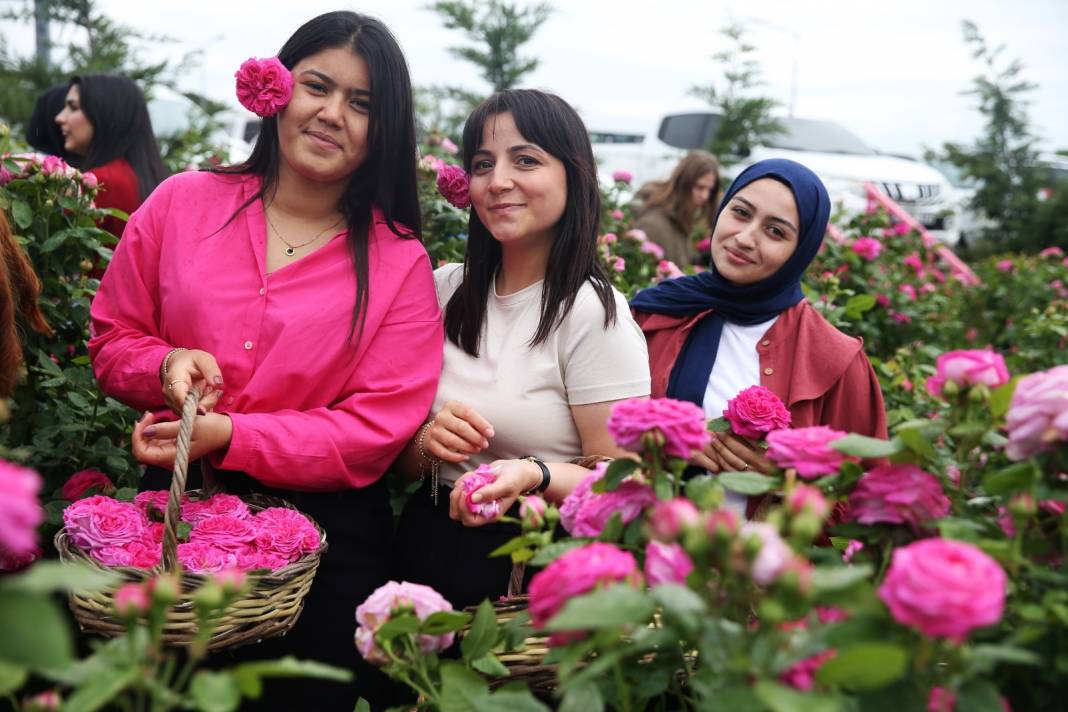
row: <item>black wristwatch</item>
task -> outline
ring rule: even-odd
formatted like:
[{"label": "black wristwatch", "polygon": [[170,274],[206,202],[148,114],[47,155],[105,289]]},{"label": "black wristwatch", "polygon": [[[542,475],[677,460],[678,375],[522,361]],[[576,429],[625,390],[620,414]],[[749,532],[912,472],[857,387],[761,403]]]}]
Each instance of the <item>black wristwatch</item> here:
[{"label": "black wristwatch", "polygon": [[549,487],[551,480],[551,473],[545,462],[534,456],[528,455],[518,458],[521,460],[526,460],[532,462],[537,465],[541,472],[541,481],[537,486],[533,487],[523,494],[527,495],[544,492]]}]

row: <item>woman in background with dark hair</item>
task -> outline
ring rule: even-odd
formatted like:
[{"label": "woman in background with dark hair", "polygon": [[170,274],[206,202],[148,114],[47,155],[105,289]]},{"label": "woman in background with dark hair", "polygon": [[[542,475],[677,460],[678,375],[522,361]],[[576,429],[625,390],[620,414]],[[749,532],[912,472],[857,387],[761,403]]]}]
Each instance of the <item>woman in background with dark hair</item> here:
[{"label": "woman in background with dark hair", "polygon": [[33,149],[41,153],[58,156],[66,160],[69,156],[64,147],[65,139],[55,119],[57,115],[63,110],[69,89],[68,85],[56,85],[42,92],[38,97],[26,129],[26,141]]},{"label": "woman in background with dark hair", "polygon": [[[473,496],[484,503],[498,501],[501,514],[510,510],[520,493],[541,492],[550,500],[561,501],[589,471],[568,461],[583,456],[614,456],[621,454],[605,428],[613,402],[649,393],[649,374],[644,340],[620,293],[612,288],[595,250],[601,203],[588,131],[573,109],[558,96],[530,90],[509,90],[490,97],[467,119],[463,135],[464,168],[470,176],[471,211],[465,263],[444,265],[435,272],[439,303],[445,305],[445,361],[431,416],[397,464],[412,479],[428,468],[433,473],[422,489],[409,499],[398,530],[400,577],[434,587],[458,608],[506,593],[512,564],[507,557],[487,559],[489,553],[517,533],[517,527],[474,516],[463,504],[461,480],[480,465],[491,465],[498,478]],[[439,498],[435,480],[440,476],[443,492]]]},{"label": "woman in background with dark hair", "polygon": [[[123,76],[98,74],[73,77],[68,88],[62,110],[54,117],[64,139],[63,147],[71,163],[83,171],[93,172],[101,186],[94,203],[101,208],[117,208],[129,214],[135,211],[145,199],[167,175],[152,128],[144,96],[137,84]],[[123,234],[125,222],[119,218],[107,217],[100,226],[118,237]]]},{"label": "woman in background with dark hair", "polygon": [[664,258],[683,268],[695,263],[699,256],[693,241],[693,233],[697,226],[710,227],[718,203],[720,188],[719,166],[715,157],[705,151],[695,150],[690,152],[677,164],[668,180],[648,183],[636,194],[641,206],[636,209],[636,226],[645,232],[648,239],[664,249]]},{"label": "woman in background with dark hair", "polygon": [[200,390],[205,411],[193,428],[190,459],[211,464],[230,493],[263,492],[286,499],[324,526],[329,543],[296,626],[284,636],[236,651],[237,657],[267,658],[290,654],[356,671],[353,685],[322,681],[269,681],[262,700],[269,709],[351,710],[362,693],[377,710],[389,704],[389,680],[357,656],[353,640],[355,607],[390,578],[393,522],[383,474],[428,413],[440,372],[443,334],[429,260],[418,238],[421,225],[416,188],[416,148],[410,79],[403,54],[389,30],[377,20],[350,12],[332,12],[313,19],[297,30],[274,59],[259,61],[271,70],[280,100],[269,108],[251,157],[242,165],[213,172],[186,172],[165,180],[131,219],[93,304],[90,352],[101,389],[133,407],[150,411],[133,430],[134,454],[150,467],[143,488],[166,489],[174,459],[178,423],[172,420],[192,386]]}]

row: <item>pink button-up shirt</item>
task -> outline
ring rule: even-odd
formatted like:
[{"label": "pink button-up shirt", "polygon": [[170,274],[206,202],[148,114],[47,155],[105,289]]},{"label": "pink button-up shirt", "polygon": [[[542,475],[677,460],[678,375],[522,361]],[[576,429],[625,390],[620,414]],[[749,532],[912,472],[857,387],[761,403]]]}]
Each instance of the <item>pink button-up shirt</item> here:
[{"label": "pink button-up shirt", "polygon": [[429,259],[419,241],[395,236],[375,208],[369,242],[369,297],[362,334],[357,342],[349,338],[356,282],[344,232],[313,253],[269,274],[265,272],[266,229],[261,201],[237,211],[259,188],[259,178],[190,172],[165,180],[130,220],[92,306],[90,353],[98,382],[105,392],[137,409],[165,409],[158,373],[162,360],[172,347],[199,348],[216,356],[224,378],[224,393],[215,411],[229,415],[234,427],[229,449],[212,460],[221,469],[244,471],[269,486],[308,491],[332,491],[365,486],[379,478],[426,416],[436,391],[442,360],[443,334]]}]

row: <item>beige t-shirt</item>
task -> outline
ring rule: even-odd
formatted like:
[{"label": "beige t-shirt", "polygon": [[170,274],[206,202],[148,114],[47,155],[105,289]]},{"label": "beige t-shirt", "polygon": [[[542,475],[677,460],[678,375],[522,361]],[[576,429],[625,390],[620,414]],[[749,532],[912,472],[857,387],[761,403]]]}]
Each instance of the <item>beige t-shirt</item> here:
[{"label": "beige t-shirt", "polygon": [[[442,462],[439,478],[448,485],[464,473],[495,460],[533,455],[547,462],[562,462],[583,455],[580,438],[569,407],[649,395],[650,377],[645,337],[632,317],[624,296],[616,291],[617,318],[611,326],[604,330],[604,308],[588,281],[580,289],[571,311],[544,342],[533,348],[528,345],[539,324],[542,281],[502,298],[491,286],[477,359],[446,338],[442,373],[432,412],[436,413],[451,399],[471,406],[493,426],[495,433],[488,448],[457,465]],[[443,309],[462,281],[462,264],[448,264],[434,271],[438,300]]]}]

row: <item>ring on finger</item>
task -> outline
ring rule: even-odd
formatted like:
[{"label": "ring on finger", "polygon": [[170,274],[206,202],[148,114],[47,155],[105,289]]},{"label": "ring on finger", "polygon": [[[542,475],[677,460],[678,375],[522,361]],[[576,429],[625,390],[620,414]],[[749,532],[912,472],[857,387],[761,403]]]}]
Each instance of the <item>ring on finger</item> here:
[{"label": "ring on finger", "polygon": [[181,379],[177,379],[169,382],[167,386],[168,390],[173,390],[174,385],[178,383],[182,383]]}]

